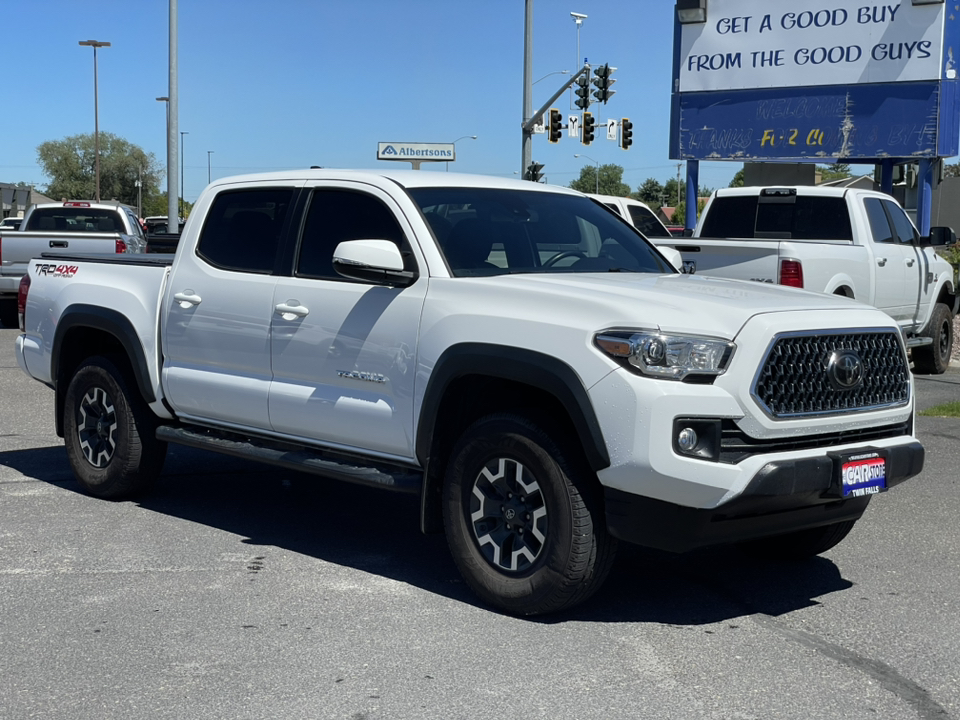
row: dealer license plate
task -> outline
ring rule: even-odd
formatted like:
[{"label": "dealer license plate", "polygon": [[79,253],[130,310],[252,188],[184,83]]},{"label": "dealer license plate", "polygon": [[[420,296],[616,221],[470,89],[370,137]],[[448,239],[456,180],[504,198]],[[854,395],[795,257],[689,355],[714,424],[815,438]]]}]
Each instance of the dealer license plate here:
[{"label": "dealer license plate", "polygon": [[860,497],[881,492],[887,488],[886,459],[876,452],[866,452],[845,457],[841,465],[841,474],[840,478],[841,496],[845,498],[854,497]]}]

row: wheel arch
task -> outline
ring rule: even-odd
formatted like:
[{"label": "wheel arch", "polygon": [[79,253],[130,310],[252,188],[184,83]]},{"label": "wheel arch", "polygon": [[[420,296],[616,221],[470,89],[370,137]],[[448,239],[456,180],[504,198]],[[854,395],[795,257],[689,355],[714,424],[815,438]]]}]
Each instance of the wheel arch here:
[{"label": "wheel arch", "polygon": [[119,312],[108,308],[82,304],[76,304],[68,307],[60,316],[51,349],[51,373],[56,393],[56,429],[58,436],[63,436],[63,417],[64,399],[69,381],[77,367],[87,358],[96,355],[119,356],[129,370],[143,399],[148,403],[154,402],[156,397],[151,381],[145,352],[131,321]]},{"label": "wheel arch", "polygon": [[439,531],[442,526],[440,519],[442,478],[449,453],[460,434],[478,418],[499,411],[529,412],[532,407],[574,441],[587,465],[595,472],[609,466],[610,459],[600,426],[587,391],[575,370],[558,358],[522,348],[478,343],[465,343],[448,348],[438,360],[428,382],[421,409],[416,439],[416,455],[425,469],[421,497],[421,527],[426,532]]}]

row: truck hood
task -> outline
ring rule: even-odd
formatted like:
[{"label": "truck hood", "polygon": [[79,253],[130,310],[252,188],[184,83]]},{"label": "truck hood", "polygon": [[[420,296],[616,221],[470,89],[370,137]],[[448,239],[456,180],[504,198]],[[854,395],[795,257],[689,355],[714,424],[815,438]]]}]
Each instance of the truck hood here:
[{"label": "truck hood", "polygon": [[[814,310],[818,311],[868,309],[865,305],[849,299],[764,283],[687,275],[658,275],[631,273],[522,274],[480,279],[497,299],[496,305],[516,303],[528,307],[534,302],[544,311],[567,316],[571,325],[617,327],[658,327],[663,331],[685,332],[733,339],[749,319],[757,315]],[[874,310],[878,327],[892,324],[884,313]],[[830,327],[829,319],[819,314],[816,324]]]}]

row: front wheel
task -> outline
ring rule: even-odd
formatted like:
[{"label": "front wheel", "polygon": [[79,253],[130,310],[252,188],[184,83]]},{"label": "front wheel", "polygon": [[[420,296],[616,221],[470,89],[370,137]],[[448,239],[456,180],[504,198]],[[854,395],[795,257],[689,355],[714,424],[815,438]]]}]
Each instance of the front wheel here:
[{"label": "front wheel", "polygon": [[64,414],[64,436],[68,459],[75,476],[83,489],[91,495],[107,499],[120,499],[141,493],[149,487],[162,468],[168,446],[155,438],[156,420],[132,383],[113,361],[104,357],[93,357],[79,367],[69,384],[65,397]]},{"label": "front wheel", "polygon": [[932,340],[932,344],[917,347],[912,350],[915,372],[927,374],[943,374],[949,365],[953,343],[953,319],[949,307],[942,303],[937,303],[934,308],[929,324],[929,336]]},{"label": "front wheel", "polygon": [[451,551],[465,581],[485,602],[513,615],[532,615],[563,610],[586,600],[603,582],[613,561],[616,541],[606,533],[598,483],[585,465],[565,455],[553,438],[531,420],[517,415],[492,415],[475,422],[457,442],[447,468],[444,486],[444,525]]}]

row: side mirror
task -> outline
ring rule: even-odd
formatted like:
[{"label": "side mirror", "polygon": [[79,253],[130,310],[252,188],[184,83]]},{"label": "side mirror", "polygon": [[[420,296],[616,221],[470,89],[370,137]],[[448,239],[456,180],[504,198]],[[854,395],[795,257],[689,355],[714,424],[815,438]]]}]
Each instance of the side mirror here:
[{"label": "side mirror", "polygon": [[657,246],[657,248],[666,258],[677,271],[683,272],[683,261],[681,253],[674,248],[666,246]]},{"label": "side mirror", "polygon": [[955,233],[950,227],[940,226],[936,227],[932,227],[928,236],[921,238],[920,243],[921,246],[930,246],[937,247],[953,245],[957,241]]},{"label": "side mirror", "polygon": [[696,229],[690,228],[684,228],[682,235],[684,237],[693,237],[695,230]]},{"label": "side mirror", "polygon": [[403,259],[396,244],[387,240],[365,239],[341,242],[335,249],[332,262],[334,269],[341,275],[348,278],[376,284],[405,287],[413,283],[418,278],[416,273],[404,271]]}]

